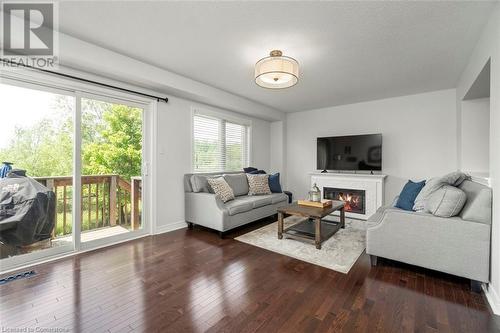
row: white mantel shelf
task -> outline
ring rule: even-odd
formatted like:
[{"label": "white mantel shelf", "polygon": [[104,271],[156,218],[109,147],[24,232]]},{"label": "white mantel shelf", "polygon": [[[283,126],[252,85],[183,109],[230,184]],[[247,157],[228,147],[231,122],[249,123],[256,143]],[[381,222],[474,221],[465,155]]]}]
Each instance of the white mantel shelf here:
[{"label": "white mantel shelf", "polygon": [[388,176],[387,175],[381,174],[373,174],[353,173],[338,173],[330,172],[326,173],[316,172],[310,172],[309,175],[319,176],[332,177],[339,177],[354,178],[352,177],[361,178],[380,179],[384,179]]}]

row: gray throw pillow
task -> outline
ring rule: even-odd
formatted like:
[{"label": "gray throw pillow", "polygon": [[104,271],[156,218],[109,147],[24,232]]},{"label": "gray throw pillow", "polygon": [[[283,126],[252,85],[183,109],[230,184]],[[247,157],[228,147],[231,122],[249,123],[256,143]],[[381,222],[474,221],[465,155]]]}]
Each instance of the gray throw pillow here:
[{"label": "gray throw pillow", "polygon": [[208,181],[209,185],[211,186],[214,191],[216,196],[225,203],[225,202],[235,199],[234,194],[231,188],[223,177],[218,177],[220,178],[209,178]]},{"label": "gray throw pillow", "polygon": [[460,189],[450,185],[445,185],[440,188],[432,193],[429,197],[425,204],[425,210],[431,213],[436,216],[443,217],[450,217],[458,215],[462,209],[467,199],[465,192]]},{"label": "gray throw pillow", "polygon": [[226,181],[229,185],[233,191],[235,196],[238,196],[247,195],[249,191],[248,181],[247,180],[246,174],[242,173],[240,174],[226,174],[223,176]]},{"label": "gray throw pillow", "polygon": [[209,193],[214,193],[214,192],[209,185],[208,180],[210,178],[214,178],[204,175],[196,175],[196,174],[191,176],[191,185],[194,193],[202,192]]},{"label": "gray throw pillow", "polygon": [[470,175],[466,174],[463,172],[459,171],[455,171],[445,175],[446,176],[441,177],[441,181],[446,184],[448,184],[454,186],[459,186],[463,181],[471,179]]},{"label": "gray throw pillow", "polygon": [[248,195],[258,195],[271,194],[271,191],[269,185],[269,176],[266,174],[256,174],[254,175],[250,174],[246,174],[248,180],[249,190]]},{"label": "gray throw pillow", "polygon": [[461,184],[460,189],[466,193],[468,199],[463,209],[460,214],[460,217],[466,220],[482,223],[489,224],[491,223],[492,215],[492,194],[491,189],[483,185],[470,181],[466,181]]},{"label": "gray throw pillow", "polygon": [[427,181],[425,185],[419,193],[415,199],[414,205],[413,208],[414,211],[421,212],[425,211],[425,204],[427,200],[431,194],[442,186],[441,179],[438,177],[434,178],[432,178]]},{"label": "gray throw pillow", "polygon": [[447,174],[443,176],[439,177],[432,178],[426,182],[426,184],[417,196],[415,200],[413,210],[420,212],[425,211],[426,202],[430,195],[434,192],[440,188],[445,185],[459,186],[463,182],[470,179],[470,176],[460,171],[456,171]]}]

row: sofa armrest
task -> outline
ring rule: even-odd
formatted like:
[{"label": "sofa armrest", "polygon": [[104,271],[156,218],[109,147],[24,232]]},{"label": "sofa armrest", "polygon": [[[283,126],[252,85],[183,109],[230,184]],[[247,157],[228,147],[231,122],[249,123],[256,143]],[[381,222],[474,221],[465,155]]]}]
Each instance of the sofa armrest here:
[{"label": "sofa armrest", "polygon": [[292,203],[293,199],[293,196],[292,192],[288,191],[284,191],[282,192],[288,196],[288,203]]},{"label": "sofa armrest", "polygon": [[201,192],[197,193],[191,192],[185,192],[185,221],[190,222],[218,230],[222,230],[222,221],[223,215],[226,210],[224,205],[220,199],[215,196],[215,194]]},{"label": "sofa armrest", "polygon": [[391,206],[382,206],[371,216],[368,218],[366,226],[368,230],[369,229],[375,227],[383,222],[387,215],[388,214],[392,211],[396,211],[401,210],[401,209]]}]

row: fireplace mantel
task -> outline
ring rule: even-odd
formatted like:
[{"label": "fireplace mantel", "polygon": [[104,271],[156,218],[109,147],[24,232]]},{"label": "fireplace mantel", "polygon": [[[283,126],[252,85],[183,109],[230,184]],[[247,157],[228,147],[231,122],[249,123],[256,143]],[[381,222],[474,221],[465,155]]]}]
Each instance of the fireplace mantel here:
[{"label": "fireplace mantel", "polygon": [[338,173],[330,172],[326,173],[316,172],[309,172],[310,175],[326,177],[340,177],[353,178],[351,177],[359,178],[380,179],[384,180],[387,176],[388,175],[380,174],[359,173]]},{"label": "fireplace mantel", "polygon": [[346,216],[348,217],[366,220],[383,204],[384,192],[384,186],[386,175],[380,174],[346,173],[331,173],[311,172],[311,187],[315,182],[320,189],[322,198],[324,197],[323,189],[324,187],[335,188],[340,188],[357,190],[361,190],[365,191],[365,214],[350,213],[346,211]]}]

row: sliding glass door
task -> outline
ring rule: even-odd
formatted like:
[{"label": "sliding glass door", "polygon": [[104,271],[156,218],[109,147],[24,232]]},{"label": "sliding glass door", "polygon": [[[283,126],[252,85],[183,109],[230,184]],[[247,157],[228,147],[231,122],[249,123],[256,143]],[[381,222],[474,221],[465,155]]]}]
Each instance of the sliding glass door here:
[{"label": "sliding glass door", "polygon": [[139,236],[148,233],[143,208],[147,202],[147,184],[144,172],[150,155],[144,144],[150,121],[149,104],[135,101],[85,92],[59,89],[3,78],[0,87],[0,195],[0,271],[4,271],[70,252],[101,246]]},{"label": "sliding glass door", "polygon": [[1,81],[0,86],[0,169],[0,244],[0,264],[15,265],[23,262],[23,258],[33,260],[59,254],[73,250],[73,210],[72,199],[74,195],[73,179],[74,135],[74,120],[76,100],[74,94],[55,89],[40,90],[28,85],[20,85],[15,82]]},{"label": "sliding glass door", "polygon": [[120,235],[134,232],[142,229],[142,195],[143,133],[143,108],[120,101],[115,101],[92,98],[81,98],[81,105],[81,181],[82,185],[81,210],[81,239],[83,243],[109,238],[113,239]]}]

